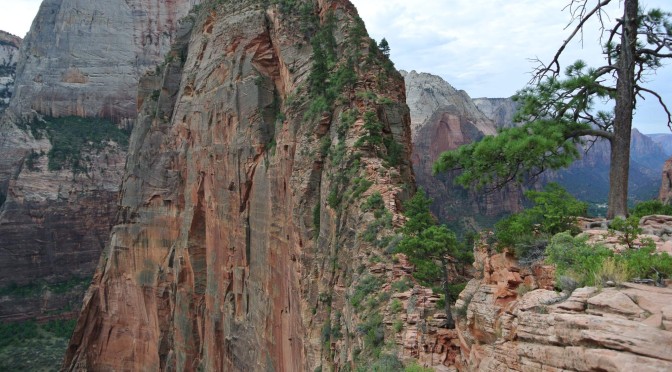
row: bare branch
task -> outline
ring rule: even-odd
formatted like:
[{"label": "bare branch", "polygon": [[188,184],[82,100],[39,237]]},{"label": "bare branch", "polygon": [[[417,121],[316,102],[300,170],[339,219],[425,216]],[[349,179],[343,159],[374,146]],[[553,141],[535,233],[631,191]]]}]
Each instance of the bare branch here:
[{"label": "bare branch", "polygon": [[668,121],[667,125],[670,130],[672,130],[672,114],[660,95],[656,92],[646,88],[641,87],[637,85],[636,88],[637,89],[641,91],[646,92],[652,95],[657,98],[660,104],[665,111],[667,115],[668,119]]},{"label": "bare branch", "polygon": [[[534,75],[530,83],[541,82],[539,81],[550,73],[553,77],[560,75],[560,57],[568,45],[583,28],[586,22],[594,15],[600,12],[602,8],[611,2],[613,0],[601,0],[593,9],[588,12],[587,13],[585,7],[587,0],[584,0],[582,5],[577,8],[578,10],[572,8],[570,3],[570,11],[572,12],[573,20],[579,19],[579,22],[570,35],[563,43],[550,63],[546,65],[542,64],[539,68],[535,69]],[[574,0],[572,4],[576,2],[582,2]],[[578,18],[576,15],[578,11]]]}]

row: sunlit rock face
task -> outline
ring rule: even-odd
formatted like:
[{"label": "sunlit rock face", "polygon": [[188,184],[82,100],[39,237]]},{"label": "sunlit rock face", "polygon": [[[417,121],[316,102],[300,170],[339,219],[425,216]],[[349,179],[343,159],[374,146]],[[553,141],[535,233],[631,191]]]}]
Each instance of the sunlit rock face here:
[{"label": "sunlit rock face", "polygon": [[[485,225],[491,225],[499,217],[505,214],[520,211],[522,207],[522,188],[513,185],[491,193],[480,193],[455,185],[454,180],[459,173],[455,172],[433,175],[432,170],[433,164],[442,152],[456,149],[460,146],[480,140],[483,136],[496,134],[497,129],[496,118],[490,118],[483,113],[466,92],[457,90],[441,78],[432,74],[411,72],[404,74],[407,92],[407,100],[411,113],[413,140],[414,149],[412,159],[418,185],[424,189],[433,199],[432,211],[444,222],[459,222],[461,228],[472,229]],[[491,112],[499,112],[497,108],[492,108]]]},{"label": "sunlit rock face", "polygon": [[[605,288],[583,287],[564,294],[555,291],[555,268],[542,262],[526,265],[518,262],[510,252],[497,253],[484,241],[474,248],[476,275],[461,294],[455,306],[461,312],[457,328],[461,351],[455,363],[460,371],[528,371],[532,370],[607,371],[666,371],[672,369],[670,349],[672,342],[672,289],[629,283]],[[669,216],[651,216],[642,218],[641,227],[653,234],[668,232],[671,221]],[[607,243],[611,238],[606,229],[597,234],[593,231],[587,231],[592,243]],[[658,248],[665,252],[668,248],[662,245]]]},{"label": "sunlit rock face", "polygon": [[17,65],[19,50],[22,41],[21,38],[0,30],[0,116],[8,105],[14,90],[15,71]]},{"label": "sunlit rock face", "polygon": [[[139,100],[143,106],[132,134],[121,193],[119,214],[85,302],[64,364],[67,370],[110,370],[305,371],[355,368],[365,335],[355,330],[362,320],[349,299],[363,276],[391,280],[392,271],[369,269],[371,256],[389,257],[376,237],[391,237],[393,227],[401,224],[400,204],[415,189],[410,162],[410,122],[402,78],[382,53],[372,47],[354,7],[346,0],[270,4],[263,1],[212,1],[182,24],[168,64],[141,80]],[[326,79],[308,79],[325,61],[310,41],[318,32],[322,39],[321,50],[332,62]],[[322,102],[317,87],[326,82],[334,99]],[[376,213],[363,204],[378,199]],[[386,337],[392,337],[391,325],[382,325]],[[352,72],[348,79],[333,74]],[[338,338],[327,330],[339,328]]]},{"label": "sunlit rock face", "polygon": [[[109,239],[109,231],[117,211],[118,194],[126,157],[126,147],[123,143],[103,142],[62,156],[80,158],[76,166],[55,167],[49,164],[55,145],[53,135],[32,121],[40,117],[85,117],[93,127],[104,118],[128,130],[137,114],[137,88],[140,77],[163,62],[179,23],[193,5],[193,0],[159,1],[106,1],[44,0],[18,54],[7,54],[17,42],[0,35],[0,67],[8,63],[16,67],[16,80],[9,106],[0,120],[0,264],[0,287],[23,286],[40,281],[52,285],[75,280],[82,283],[93,274],[101,251]],[[76,310],[85,286],[77,286],[66,294],[52,293],[46,290],[31,298],[5,297],[0,308],[0,317],[12,320]],[[73,138],[61,138],[61,145],[71,140],[76,141],[84,133],[69,133]],[[96,132],[97,128],[83,128],[81,132]]]}]

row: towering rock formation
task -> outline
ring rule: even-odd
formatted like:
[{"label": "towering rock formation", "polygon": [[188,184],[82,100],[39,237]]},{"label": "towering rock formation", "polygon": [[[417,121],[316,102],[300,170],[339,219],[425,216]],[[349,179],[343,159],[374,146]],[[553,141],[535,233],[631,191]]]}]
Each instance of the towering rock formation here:
[{"label": "towering rock formation", "polygon": [[[77,307],[84,286],[78,286],[69,294],[55,294],[48,291],[51,285],[78,279],[83,282],[92,275],[99,255],[107,241],[116,206],[126,154],[125,141],[113,124],[104,125],[106,118],[122,128],[128,128],[137,111],[136,95],[139,78],[164,60],[180,18],[187,14],[195,0],[160,1],[130,0],[95,1],[67,0],[45,0],[21,48],[17,66],[15,92],[0,122],[0,212],[0,288],[28,285],[39,278],[46,285],[39,295],[28,298],[8,295],[1,298],[0,319],[23,318]],[[75,115],[86,119],[67,119]]]},{"label": "towering rock formation", "polygon": [[[481,139],[483,136],[496,134],[497,127],[494,121],[483,114],[465,91],[458,91],[438,76],[412,71],[408,73],[403,72],[406,84],[408,105],[411,110],[412,130],[414,149],[412,159],[418,185],[426,190],[433,199],[432,211],[444,222],[458,220],[469,227],[474,227],[474,219],[478,219],[482,223],[491,224],[502,214],[519,211],[522,207],[522,192],[520,187],[508,187],[504,190],[486,194],[470,191],[454,184],[455,172],[450,172],[446,174],[432,175],[432,165],[441,153]],[[506,121],[511,111],[499,110],[491,103],[491,113],[498,117],[503,116],[502,123]]]},{"label": "towering rock formation", "polygon": [[394,332],[376,314],[386,300],[367,301],[366,310],[356,311],[362,299],[388,280],[384,270],[367,270],[374,260],[391,260],[382,250],[392,241],[392,226],[400,224],[399,204],[414,187],[410,161],[410,122],[402,78],[383,54],[372,45],[354,8],[347,0],[277,1],[210,1],[184,23],[166,66],[140,82],[142,110],[133,132],[121,195],[121,210],[87,296],[65,361],[66,370],[125,370],[292,371],[355,367],[358,361],[372,356]]},{"label": "towering rock formation", "polygon": [[662,182],[660,187],[659,196],[659,200],[666,204],[670,204],[672,201],[672,157],[665,162],[663,167],[662,176]]},{"label": "towering rock formation", "polygon": [[22,42],[21,38],[0,30],[0,116],[8,105],[14,90],[14,86],[15,72],[18,58],[19,50]]}]

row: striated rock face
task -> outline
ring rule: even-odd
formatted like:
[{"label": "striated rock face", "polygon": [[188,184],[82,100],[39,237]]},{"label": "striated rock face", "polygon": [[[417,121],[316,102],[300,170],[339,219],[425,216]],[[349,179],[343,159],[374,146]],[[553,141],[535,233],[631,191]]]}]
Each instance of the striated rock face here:
[{"label": "striated rock face", "polygon": [[553,273],[544,267],[528,269],[520,266],[504,254],[489,254],[486,245],[476,251],[476,268],[482,267],[485,274],[472,280],[461,294],[456,306],[465,315],[457,325],[462,354],[457,366],[464,371],[536,371],[540,370],[599,371],[666,371],[672,369],[672,288],[659,288],[627,283],[621,288],[605,288],[600,290],[590,287],[576,289],[567,299],[552,290]]},{"label": "striated rock face", "polygon": [[[52,150],[57,145],[49,131],[60,131],[55,127],[45,131],[31,121],[40,116],[66,117],[71,116],[87,117],[91,126],[98,126],[96,118],[108,118],[124,128],[137,115],[136,95],[139,77],[159,64],[170,47],[179,19],[186,15],[195,1],[185,0],[162,2],[120,1],[45,0],[21,48],[16,74],[16,88],[9,107],[0,120],[0,206],[0,287],[24,286],[40,279],[50,285],[77,279],[84,280],[92,275],[102,249],[107,243],[111,226],[117,210],[118,194],[126,156],[126,148],[118,143],[109,143],[75,154],[67,153],[63,156],[81,158],[76,168],[68,165],[62,169],[48,165]],[[82,287],[76,287],[73,293],[51,296],[45,301],[48,291],[33,298],[5,296],[0,312],[2,319],[17,319],[62,311],[70,306],[61,306],[67,298],[83,296]],[[73,138],[81,135],[71,131],[66,133]],[[42,304],[30,308],[31,303]],[[96,128],[82,131],[95,132]]]},{"label": "striated rock face", "polygon": [[[369,257],[385,246],[377,241],[390,236],[392,225],[400,225],[399,204],[414,187],[410,161],[410,122],[402,78],[379,51],[369,49],[370,42],[352,4],[342,0],[269,5],[264,1],[220,1],[204,4],[199,13],[183,23],[169,63],[155,75],[149,75],[140,84],[143,109],[133,131],[121,195],[119,215],[86,299],[64,363],[67,370],[172,370],[291,371],[356,367],[355,352],[367,342],[357,327],[361,320],[348,299],[365,277],[382,277],[388,274],[366,269]],[[333,62],[328,68],[324,56]]]},{"label": "striated rock face", "polygon": [[14,86],[15,72],[18,58],[19,50],[22,42],[21,38],[0,30],[0,117],[9,103],[10,98],[14,90]]},{"label": "striated rock face", "polygon": [[12,109],[21,116],[33,110],[43,115],[58,117],[73,115],[87,117],[106,117],[118,122],[135,119],[136,113],[136,88],[139,77],[162,61],[170,46],[179,19],[184,16],[197,0],[162,1],[158,2],[139,0],[84,1],[78,0],[44,0],[24,43],[17,71],[15,99],[11,103]]},{"label": "striated rock face", "polygon": [[472,101],[484,115],[492,120],[493,120],[497,128],[506,128],[515,126],[514,117],[519,105],[510,98],[477,98]]},{"label": "striated rock face", "polygon": [[460,217],[462,223],[472,225],[475,218],[489,225],[499,216],[505,213],[516,212],[522,208],[522,192],[520,187],[512,186],[497,192],[486,194],[469,191],[453,183],[457,173],[451,172],[446,174],[432,175],[432,167],[434,162],[442,152],[455,149],[462,145],[479,140],[484,136],[496,134],[496,126],[492,119],[486,117],[464,91],[458,91],[438,76],[413,71],[409,73],[403,73],[405,79],[407,92],[407,101],[411,111],[412,128],[414,149],[412,160],[418,183],[434,200],[432,211],[443,221],[454,221]]}]

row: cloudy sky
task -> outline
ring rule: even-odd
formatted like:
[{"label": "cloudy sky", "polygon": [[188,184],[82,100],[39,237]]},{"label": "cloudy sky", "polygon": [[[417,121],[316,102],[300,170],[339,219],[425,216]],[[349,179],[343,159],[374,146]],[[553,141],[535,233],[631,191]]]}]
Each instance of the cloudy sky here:
[{"label": "cloudy sky", "polygon": [[[379,40],[384,37],[390,42],[392,59],[398,68],[432,73],[441,76],[455,87],[466,91],[473,97],[507,97],[512,95],[529,81],[534,64],[528,59],[537,57],[547,62],[554,54],[556,49],[570,33],[565,27],[570,19],[569,11],[563,9],[570,0],[351,0],[357,7],[372,37]],[[27,32],[40,4],[40,0],[4,0],[0,17],[0,29],[22,36]],[[645,133],[665,132],[666,117],[652,97],[639,104],[634,125]],[[575,42],[567,51],[566,61],[573,61],[580,58],[588,61],[589,65],[596,66],[602,63],[598,48],[599,36],[596,23],[587,27],[583,45]],[[649,86],[659,91],[672,107],[672,65],[660,70],[657,76],[651,76]],[[658,7],[672,11],[671,0],[639,0],[644,8]],[[613,18],[620,15],[619,1],[615,1],[609,15]],[[588,0],[592,4],[598,0]]]}]

